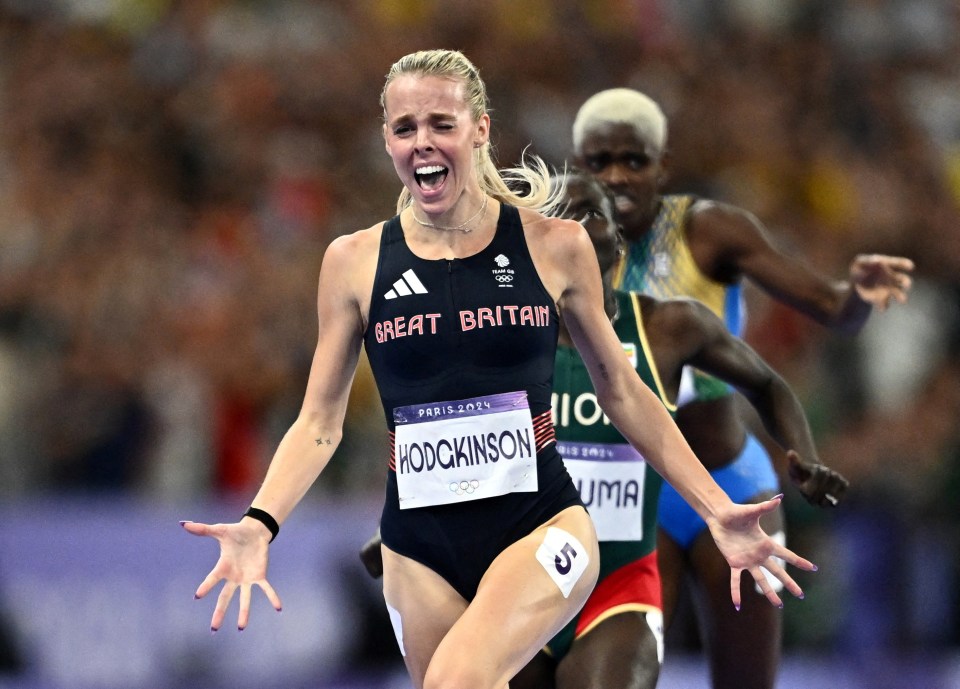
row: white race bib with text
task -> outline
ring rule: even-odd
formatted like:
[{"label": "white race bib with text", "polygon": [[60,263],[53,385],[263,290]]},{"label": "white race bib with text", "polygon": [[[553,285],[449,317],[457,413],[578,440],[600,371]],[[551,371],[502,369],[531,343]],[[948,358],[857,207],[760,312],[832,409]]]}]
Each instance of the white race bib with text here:
[{"label": "white race bib with text", "polygon": [[395,424],[394,453],[401,509],[454,503],[502,495],[513,492],[533,492],[537,490],[536,444],[526,392],[513,392],[464,400],[395,407],[393,414]]},{"label": "white race bib with text", "polygon": [[643,537],[643,506],[644,488],[647,466],[642,456],[631,445],[564,441],[557,441],[557,447],[593,521],[600,541],[640,541]]}]

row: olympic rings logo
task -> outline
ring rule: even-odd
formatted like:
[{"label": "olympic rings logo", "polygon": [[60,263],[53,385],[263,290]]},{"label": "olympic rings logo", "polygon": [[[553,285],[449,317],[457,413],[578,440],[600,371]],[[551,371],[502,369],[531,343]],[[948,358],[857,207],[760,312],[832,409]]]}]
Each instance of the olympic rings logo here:
[{"label": "olympic rings logo", "polygon": [[498,282],[505,283],[512,282],[513,278],[512,275],[503,274],[501,275],[496,275],[495,278]]},{"label": "olympic rings logo", "polygon": [[470,481],[464,480],[450,483],[449,488],[450,491],[456,493],[457,495],[472,494],[479,486],[479,481],[475,479]]}]

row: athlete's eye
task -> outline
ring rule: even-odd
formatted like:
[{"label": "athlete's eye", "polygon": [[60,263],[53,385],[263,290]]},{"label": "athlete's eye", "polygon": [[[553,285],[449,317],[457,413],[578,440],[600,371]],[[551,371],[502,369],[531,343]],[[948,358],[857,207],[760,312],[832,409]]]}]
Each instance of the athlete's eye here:
[{"label": "athlete's eye", "polygon": [[626,156],[626,162],[628,167],[632,170],[637,171],[645,169],[650,165],[652,161],[650,157],[644,154],[638,154]]},{"label": "athlete's eye", "polygon": [[584,211],[583,215],[578,222],[582,224],[587,221],[596,220],[601,220],[605,219],[605,217],[601,210],[597,208],[589,208]]},{"label": "athlete's eye", "polygon": [[609,165],[609,157],[604,155],[605,156],[589,156],[584,161],[586,168],[593,172],[599,172]]}]

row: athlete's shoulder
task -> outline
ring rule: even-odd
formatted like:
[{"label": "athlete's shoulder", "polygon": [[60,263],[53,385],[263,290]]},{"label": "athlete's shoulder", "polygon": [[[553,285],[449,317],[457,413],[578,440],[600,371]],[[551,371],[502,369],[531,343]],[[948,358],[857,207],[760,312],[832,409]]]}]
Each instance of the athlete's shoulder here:
[{"label": "athlete's shoulder", "polygon": [[704,228],[713,228],[725,230],[753,230],[753,226],[759,221],[754,214],[740,207],[726,202],[704,198],[696,198],[690,205],[687,215],[689,225]]},{"label": "athlete's shoulder", "polygon": [[738,281],[744,272],[748,272],[747,261],[752,258],[770,255],[774,248],[761,221],[751,212],[728,203],[705,199],[697,202],[688,214],[685,231],[687,241],[703,274],[718,282],[730,284]]},{"label": "athlete's shoulder", "polygon": [[659,299],[633,292],[633,298],[638,301],[645,325],[650,329],[676,336],[683,334],[688,336],[692,332],[702,332],[710,330],[715,326],[723,327],[722,321],[713,314],[707,306],[693,298],[681,296]]},{"label": "athlete's shoulder", "polygon": [[577,221],[547,216],[535,211],[521,210],[521,219],[527,248],[541,279],[549,292],[556,299],[560,299],[570,287],[579,283],[583,276],[591,274],[584,268],[593,265],[599,271],[595,251],[585,228]]},{"label": "athlete's shoulder", "polygon": [[383,230],[384,222],[379,222],[369,227],[344,234],[333,239],[329,244],[326,250],[326,256],[341,262],[350,262],[367,258],[372,254],[376,257]]},{"label": "athlete's shoulder", "polygon": [[320,282],[321,290],[341,295],[346,299],[362,305],[365,311],[368,298],[373,285],[379,253],[379,244],[382,233],[383,223],[379,223],[370,227],[338,236],[330,242],[325,251],[320,271]]},{"label": "athlete's shoulder", "polygon": [[589,245],[590,241],[585,229],[577,221],[545,215],[533,209],[519,208],[521,222],[528,242],[543,243],[556,250],[570,249],[582,246],[584,241]]}]

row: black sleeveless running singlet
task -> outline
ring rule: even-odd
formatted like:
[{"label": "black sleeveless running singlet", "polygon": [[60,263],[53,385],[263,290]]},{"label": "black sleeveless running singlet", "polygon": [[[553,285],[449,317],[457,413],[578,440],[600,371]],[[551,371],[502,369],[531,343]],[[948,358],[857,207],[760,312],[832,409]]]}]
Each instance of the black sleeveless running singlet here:
[{"label": "black sleeveless running singlet", "polygon": [[364,343],[392,436],[395,429],[392,410],[402,406],[453,401],[519,391],[526,392],[536,437],[538,490],[449,504],[400,509],[396,474],[392,456],[381,523],[382,542],[389,548],[424,564],[443,576],[465,599],[471,600],[487,567],[500,552],[568,506],[583,504],[555,448],[551,415],[551,391],[558,330],[557,309],[537,273],[528,250],[518,209],[503,203],[493,241],[479,253],[462,259],[425,260],[416,256],[408,249],[398,215],[384,224]]}]

